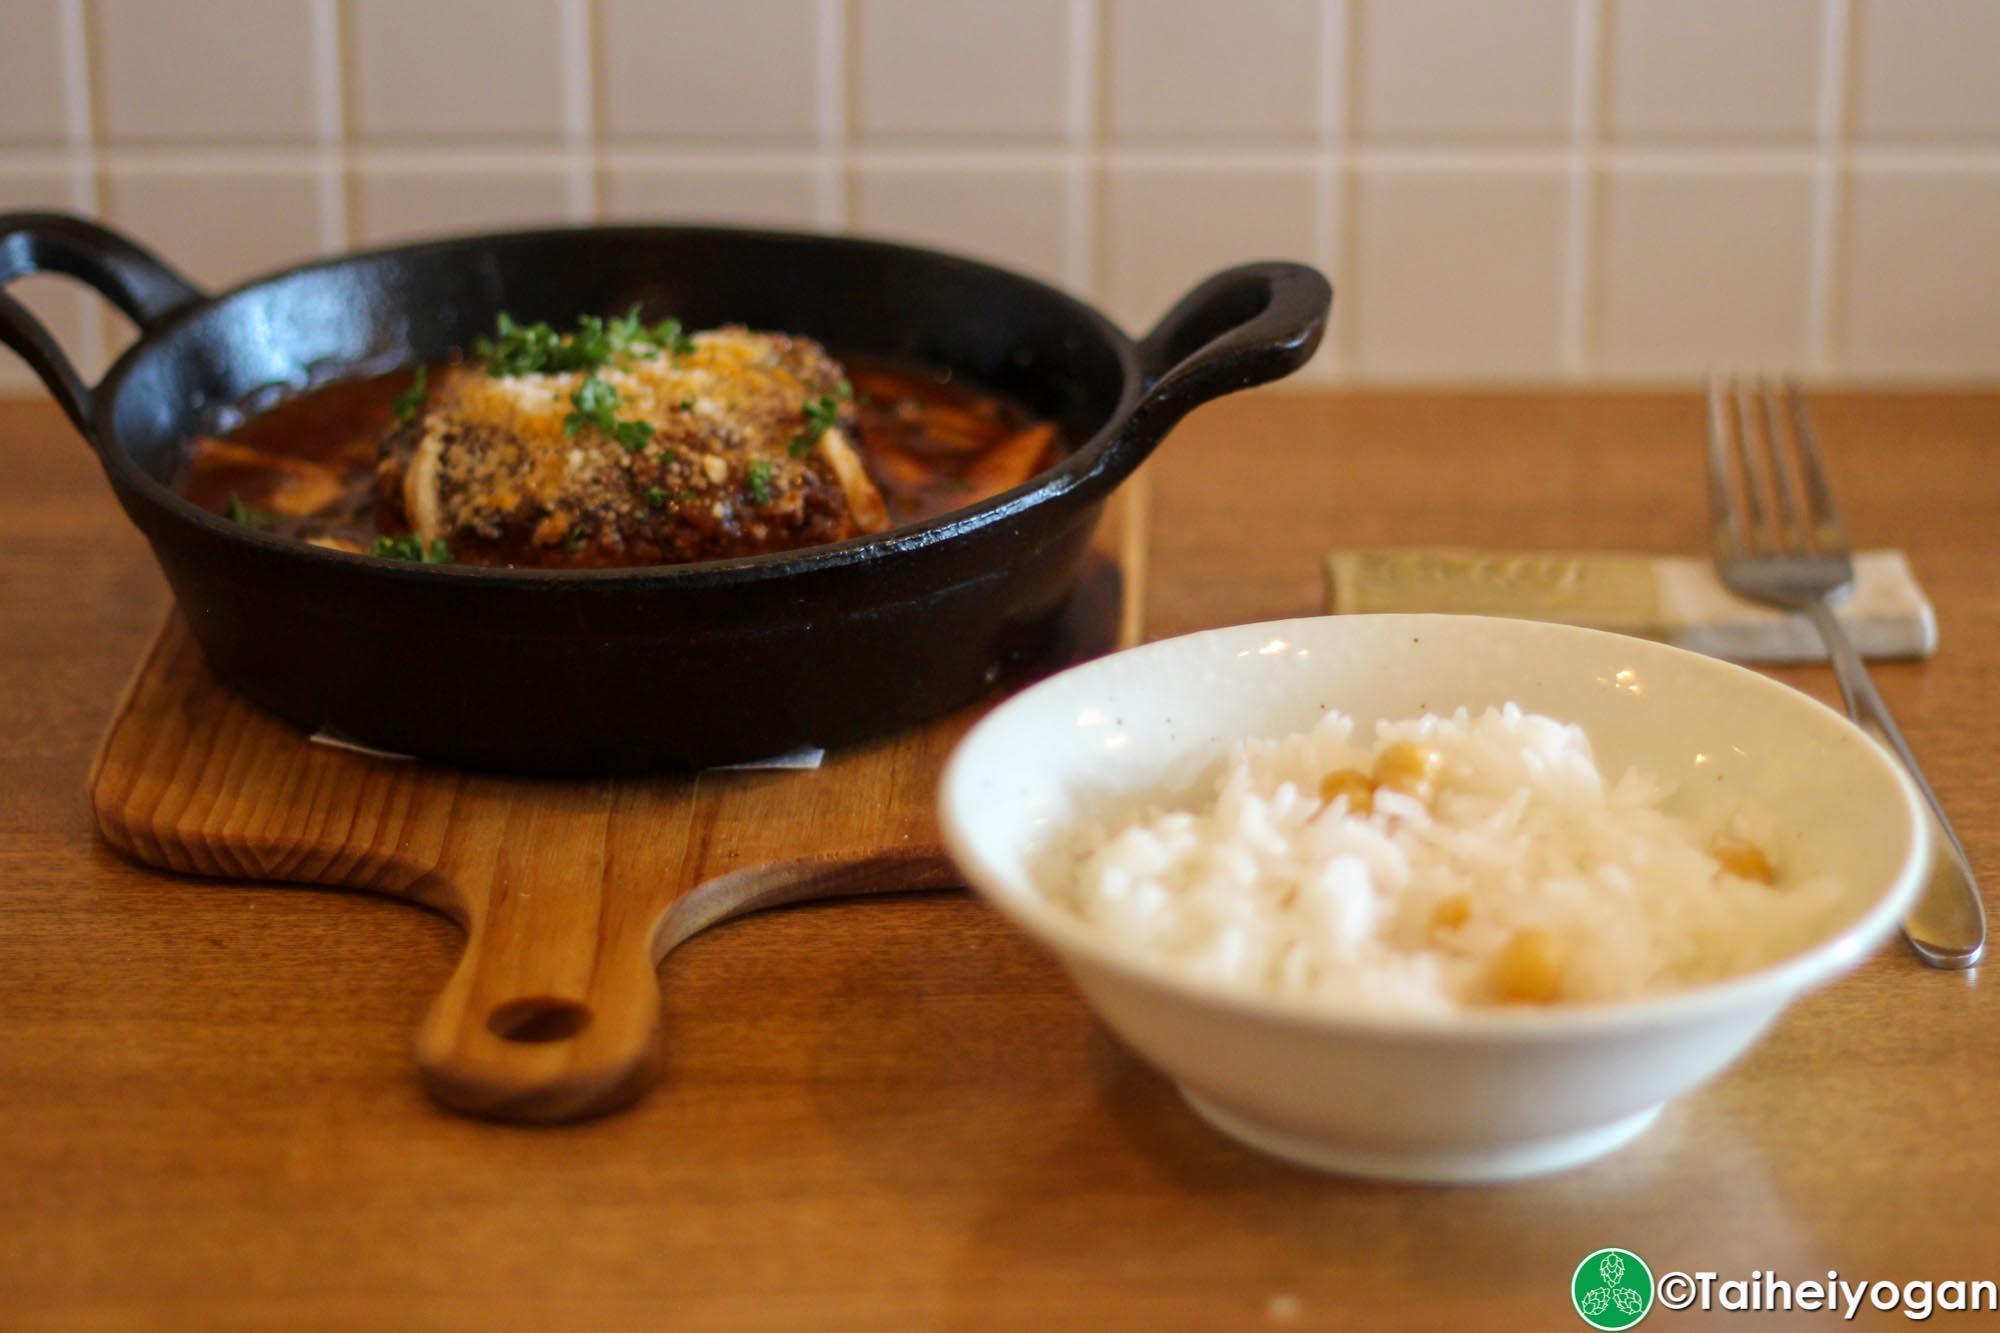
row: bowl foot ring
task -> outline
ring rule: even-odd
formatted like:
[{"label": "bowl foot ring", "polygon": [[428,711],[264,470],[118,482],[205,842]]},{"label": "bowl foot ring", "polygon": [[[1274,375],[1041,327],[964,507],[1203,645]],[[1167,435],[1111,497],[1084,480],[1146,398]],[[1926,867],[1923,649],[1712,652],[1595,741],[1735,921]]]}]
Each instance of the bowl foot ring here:
[{"label": "bowl foot ring", "polygon": [[1621,1148],[1652,1126],[1663,1106],[1656,1105],[1603,1125],[1564,1135],[1471,1149],[1367,1146],[1330,1142],[1263,1125],[1224,1107],[1184,1085],[1177,1085],[1185,1101],[1204,1121],[1227,1136],[1263,1153],[1320,1171],[1377,1180],[1449,1184],[1505,1181],[1554,1172],[1581,1165]]}]

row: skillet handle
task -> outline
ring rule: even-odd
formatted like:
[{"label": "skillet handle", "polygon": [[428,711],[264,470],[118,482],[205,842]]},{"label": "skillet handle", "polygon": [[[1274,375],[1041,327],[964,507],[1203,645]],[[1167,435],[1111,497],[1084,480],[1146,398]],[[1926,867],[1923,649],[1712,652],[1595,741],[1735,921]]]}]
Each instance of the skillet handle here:
[{"label": "skillet handle", "polygon": [[1212,399],[1285,376],[1305,364],[1319,345],[1333,302],[1332,286],[1316,269],[1300,264],[1274,261],[1246,264],[1221,272],[1198,285],[1173,306],[1138,344],[1138,358],[1148,386],[1117,449],[1107,459],[1108,469],[1117,480],[1137,466],[1173,426],[1192,409]]},{"label": "skillet handle", "polygon": [[[114,231],[79,217],[56,213],[0,213],[0,289],[19,278],[47,271],[77,278],[124,311],[143,332],[173,312],[204,297],[202,293],[156,256]],[[90,440],[91,393],[47,328],[16,299],[0,290],[0,340],[19,354],[39,376],[85,439]]]}]

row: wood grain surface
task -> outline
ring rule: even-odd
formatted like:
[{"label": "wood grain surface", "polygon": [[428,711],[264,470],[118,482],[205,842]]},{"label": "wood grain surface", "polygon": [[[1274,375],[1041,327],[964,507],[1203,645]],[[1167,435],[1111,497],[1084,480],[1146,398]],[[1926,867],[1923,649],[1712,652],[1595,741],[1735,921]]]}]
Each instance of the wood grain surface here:
[{"label": "wood grain surface", "polygon": [[[300,888],[202,882],[134,867],[96,836],[82,781],[119,689],[165,607],[164,588],[75,438],[52,408],[0,405],[0,624],[0,1187],[0,1324],[10,1328],[1577,1328],[1565,1293],[1579,1258],[1615,1243],[1666,1269],[1903,1280],[2000,1277],[2000,1007],[1981,974],[1937,975],[1895,945],[1788,1013],[1750,1055],[1617,1155],[1571,1174],[1503,1187],[1411,1189],[1323,1178],[1259,1158],[1212,1133],[1093,1021],[1055,965],[965,896],[921,895],[767,912],[704,932],[663,967],[665,1060],[656,1092],[624,1114],[557,1129],[526,1129],[441,1114],[409,1074],[409,1038],[459,957],[457,927],[399,903]],[[1315,611],[1325,548],[1393,544],[1698,552],[1702,543],[1701,402],[1695,392],[1644,395],[1252,394],[1201,410],[1154,462],[1148,633]],[[2000,395],[1823,395],[1818,422],[1856,543],[1906,548],[1939,609],[1943,647],[1933,660],[1876,669],[1991,892],[2000,869]],[[1805,666],[1777,674],[1832,702],[1831,672]],[[1836,1326],[1797,1314],[1741,1318],[1746,1327]],[[1907,1327],[1907,1319],[1864,1312],[1858,1326]],[[1697,1321],[1655,1309],[1646,1329]]]},{"label": "wood grain surface", "polygon": [[455,1111],[509,1121],[556,1124],[622,1109],[651,1084],[660,1059],[658,964],[701,930],[756,910],[824,899],[956,886],[934,817],[934,794],[944,758],[969,725],[1011,688],[1056,668],[1136,642],[1143,556],[1143,483],[1121,489],[1107,507],[1052,646],[973,704],[923,726],[833,752],[813,771],[728,771],[585,782],[477,774],[313,744],[308,734],[244,700],[210,673],[182,617],[169,614],[116,706],[87,783],[95,820],[107,843],[138,863],[204,877],[304,883],[387,895],[442,913],[466,931],[466,949],[422,1024],[414,1058],[432,1098]]}]

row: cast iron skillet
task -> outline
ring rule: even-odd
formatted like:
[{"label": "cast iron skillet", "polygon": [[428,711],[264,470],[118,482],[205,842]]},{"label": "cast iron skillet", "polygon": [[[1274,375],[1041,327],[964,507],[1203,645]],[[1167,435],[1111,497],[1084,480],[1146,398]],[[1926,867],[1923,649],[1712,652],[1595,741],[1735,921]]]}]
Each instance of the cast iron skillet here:
[{"label": "cast iron skillet", "polygon": [[[18,302],[0,292],[0,337],[34,367],[96,453],[125,511],[146,536],[213,670],[255,701],[298,724],[330,727],[370,745],[475,768],[594,775],[728,762],[873,736],[946,711],[1043,645],[1069,592],[1103,501],[1185,413],[1206,400],[1290,373],[1314,351],[1330,307],[1331,287],[1317,271],[1285,262],[1243,265],[1202,282],[1136,343],[1095,309],[1026,277],[945,254],[863,239],[700,227],[579,228],[462,237],[310,263],[208,298],[145,249],[95,223],[61,214],[0,215],[0,285],[42,270],[79,277],[132,317],[142,334],[95,388],[86,388],[54,340]],[[1054,418],[1076,448],[1062,463],[982,505],[877,535],[797,552],[673,567],[567,572],[417,565],[334,552],[271,536],[201,510],[169,490],[185,441],[234,405],[257,404],[338,376],[438,358],[491,328],[499,312],[566,325],[579,313],[621,311],[634,303],[699,328],[729,322],[811,335],[834,348],[950,368]]]}]

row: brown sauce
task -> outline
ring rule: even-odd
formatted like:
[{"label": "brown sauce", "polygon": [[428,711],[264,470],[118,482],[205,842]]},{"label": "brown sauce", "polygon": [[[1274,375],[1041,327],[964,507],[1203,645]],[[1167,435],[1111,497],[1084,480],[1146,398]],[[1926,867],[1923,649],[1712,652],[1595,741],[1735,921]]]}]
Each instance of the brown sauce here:
[{"label": "brown sauce", "polygon": [[[378,537],[402,537],[406,530],[376,505],[376,467],[382,440],[395,424],[394,400],[411,386],[416,371],[410,369],[332,383],[277,403],[223,436],[193,440],[175,488],[197,505],[283,536],[367,551]],[[855,392],[858,451],[896,526],[927,520],[1006,491],[1053,463],[1061,453],[1057,431],[1012,401],[936,374],[863,358],[842,360]]]}]

